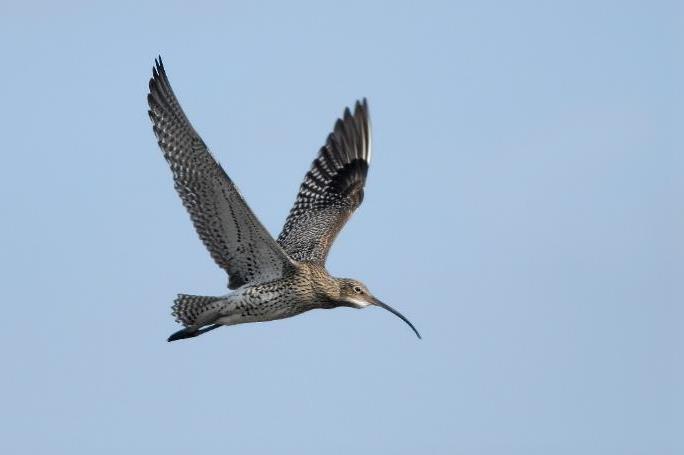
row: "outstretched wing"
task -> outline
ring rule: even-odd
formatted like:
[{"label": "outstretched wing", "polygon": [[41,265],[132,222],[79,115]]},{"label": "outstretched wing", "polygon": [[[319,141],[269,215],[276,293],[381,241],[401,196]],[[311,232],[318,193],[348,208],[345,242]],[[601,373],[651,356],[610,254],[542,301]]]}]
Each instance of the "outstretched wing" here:
[{"label": "outstretched wing", "polygon": [[262,225],[250,209],[229,177],[211,154],[203,141],[190,124],[174,94],[168,80],[160,57],[155,63],[148,93],[149,113],[158,142],[171,169],[176,189],[189,213],[196,230],[215,262],[230,275],[229,288],[234,289],[246,283],[267,281],[281,277],[286,269],[293,266],[287,255]]},{"label": "outstretched wing", "polygon": [[328,136],[326,144],[321,148],[318,155],[300,187],[295,203],[278,238],[278,242],[292,259],[300,261],[308,261],[323,264],[335,238],[346,222],[363,200],[363,192],[371,156],[371,129],[367,103],[365,99],[361,102],[357,101],[353,115],[347,107],[342,118],[337,120],[333,132]]}]

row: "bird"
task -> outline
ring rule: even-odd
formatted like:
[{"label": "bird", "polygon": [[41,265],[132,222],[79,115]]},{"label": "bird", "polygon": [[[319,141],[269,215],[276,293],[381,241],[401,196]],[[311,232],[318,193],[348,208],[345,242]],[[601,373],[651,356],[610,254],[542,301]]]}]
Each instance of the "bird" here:
[{"label": "bird", "polygon": [[420,339],[421,335],[411,322],[397,310],[375,297],[364,283],[355,279],[333,277],[326,269],[325,262],[333,241],[364,198],[364,188],[371,158],[371,127],[367,99],[356,101],[353,112],[347,107],[334,126],[305,176],[281,233],[274,239],[251,210],[235,184],[216,159],[189,121],[171,87],[161,56],[155,59],[147,100],[154,134],[172,173],[175,188],[189,214],[195,229],[213,259],[228,275],[228,293],[220,296],[203,296],[178,294],[172,305],[172,316],[184,327],[168,337],[168,342],[196,337],[219,327],[245,323],[269,321],[292,317],[311,310],[344,307],[359,309],[375,306],[389,311],[404,321]]}]

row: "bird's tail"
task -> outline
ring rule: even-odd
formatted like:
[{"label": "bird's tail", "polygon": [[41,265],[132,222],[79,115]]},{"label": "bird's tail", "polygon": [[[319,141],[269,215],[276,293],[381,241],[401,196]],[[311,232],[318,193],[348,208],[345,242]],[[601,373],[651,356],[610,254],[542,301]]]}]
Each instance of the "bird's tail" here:
[{"label": "bird's tail", "polygon": [[192,326],[196,323],[199,316],[210,310],[217,310],[220,305],[218,302],[224,299],[221,297],[203,296],[199,296],[182,294],[178,294],[172,307],[172,314],[178,322],[182,324],[186,327]]}]

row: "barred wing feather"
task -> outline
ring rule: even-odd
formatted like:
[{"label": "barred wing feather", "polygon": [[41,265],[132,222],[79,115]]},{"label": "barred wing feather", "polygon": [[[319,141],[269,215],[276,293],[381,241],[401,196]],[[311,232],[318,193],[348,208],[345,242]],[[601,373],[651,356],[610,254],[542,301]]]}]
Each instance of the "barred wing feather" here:
[{"label": "barred wing feather", "polygon": [[356,102],[354,114],[347,107],[342,118],[338,119],[331,134],[313,162],[301,185],[293,207],[278,238],[278,242],[292,259],[324,264],[330,248],[335,238],[363,199],[365,183],[371,156],[371,127],[366,99]]},{"label": "barred wing feather", "polygon": [[171,88],[160,57],[156,62],[150,82],[148,95],[149,113],[159,145],[171,169],[176,189],[190,216],[196,230],[215,262],[229,274],[229,288],[234,289],[246,283],[270,281],[281,277],[286,271],[294,266],[288,256],[270,235],[250,209],[232,181],[212,155],[185,115]]}]

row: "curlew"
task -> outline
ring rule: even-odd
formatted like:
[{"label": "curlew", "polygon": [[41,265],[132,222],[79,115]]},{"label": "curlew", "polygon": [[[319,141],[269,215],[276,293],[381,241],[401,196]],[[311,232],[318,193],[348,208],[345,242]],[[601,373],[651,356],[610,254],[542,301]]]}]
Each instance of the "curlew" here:
[{"label": "curlew", "polygon": [[148,95],[149,113],[158,143],[171,169],[176,189],[190,215],[194,227],[216,263],[228,274],[229,294],[221,296],[200,296],[179,294],[172,307],[172,315],[185,327],[169,336],[168,342],[193,337],[223,326],[288,318],[316,308],[329,309],[338,307],[365,308],[372,305],[386,309],[405,321],[420,339],[420,334],[406,317],[375,297],[362,282],[354,279],[332,277],[325,268],[325,261],[334,239],[363,199],[365,182],[371,157],[371,130],[368,107],[365,99],[356,102],[353,113],[347,108],[335,125],[306,175],[282,231],[275,241],[248,206],[231,179],[212,155],[185,115],[170,85],[160,56],[155,62]]}]

